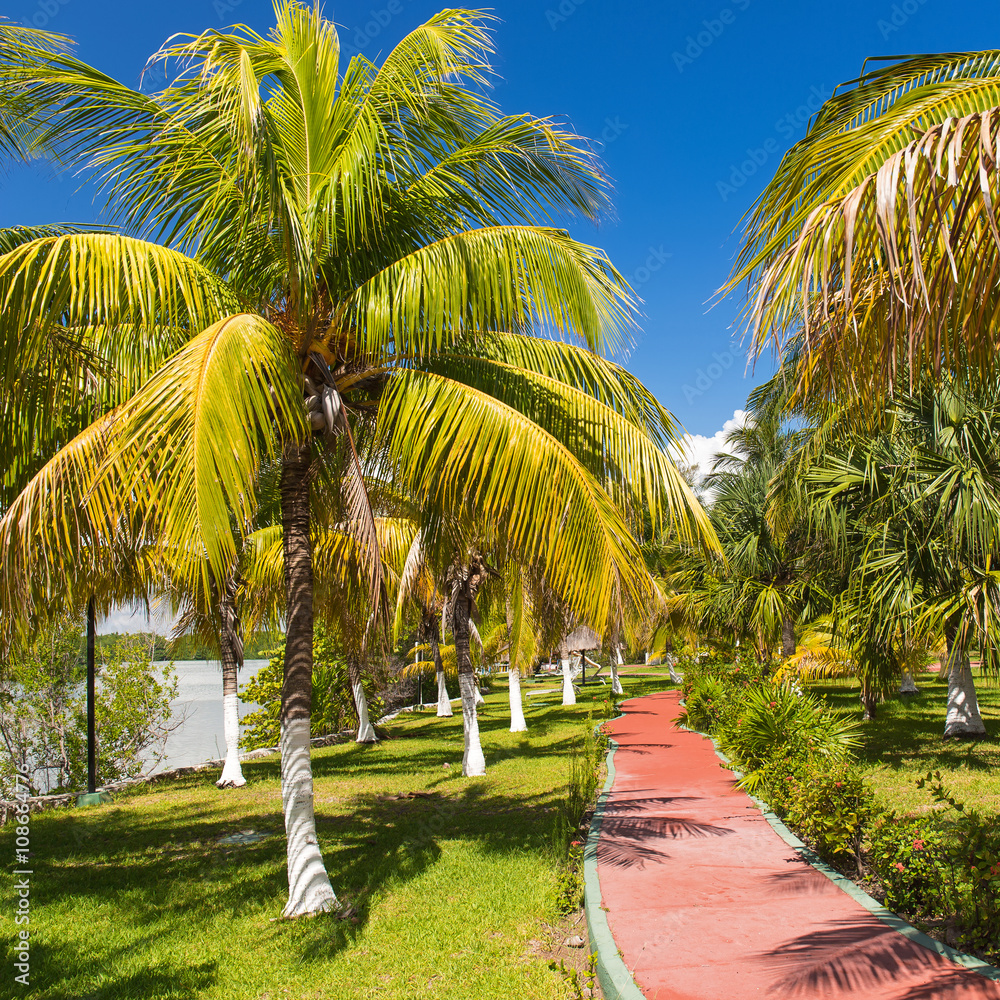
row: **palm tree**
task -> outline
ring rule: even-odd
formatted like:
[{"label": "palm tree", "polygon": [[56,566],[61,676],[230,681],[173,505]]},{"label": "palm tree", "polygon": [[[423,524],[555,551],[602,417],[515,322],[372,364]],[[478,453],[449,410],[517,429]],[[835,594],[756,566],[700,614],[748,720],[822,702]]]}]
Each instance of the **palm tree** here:
[{"label": "palm tree", "polygon": [[[289,917],[336,904],[316,840],[308,749],[313,607],[310,482],[317,451],[311,430],[321,431],[319,452],[330,450],[335,430],[350,443],[352,414],[376,404],[386,413],[391,455],[402,481],[423,483],[421,500],[458,500],[472,489],[485,516],[509,516],[521,543],[560,571],[560,582],[600,602],[600,585],[586,581],[596,539],[623,564],[631,553],[624,521],[585,465],[569,463],[560,437],[501,434],[481,393],[431,370],[435,353],[456,348],[474,374],[498,370],[512,343],[521,343],[519,363],[537,385],[560,363],[591,391],[578,393],[578,412],[601,412],[602,420],[562,431],[592,445],[618,433],[621,417],[637,412],[643,424],[663,423],[642,392],[607,395],[592,373],[600,352],[622,342],[632,318],[628,291],[603,254],[534,219],[563,210],[595,218],[604,204],[604,180],[575,137],[547,121],[503,117],[481,96],[490,48],[482,17],[448,10],[414,31],[378,67],[358,56],[342,71],[336,31],[318,12],[284,1],[268,39],[239,29],[189,38],[157,53],[177,74],[155,97],[132,91],[67,55],[40,52],[28,72],[10,71],[43,123],[38,135],[67,161],[101,173],[112,217],[135,236],[71,235],[32,241],[0,259],[0,287],[9,306],[0,322],[42,343],[68,331],[80,349],[100,347],[104,358],[138,357],[154,374],[115,414],[60,453],[58,496],[32,492],[39,510],[63,502],[78,515],[3,524],[7,608],[29,593],[45,597],[27,568],[43,554],[59,564],[81,536],[103,538],[120,519],[117,496],[132,497],[144,527],[177,553],[189,552],[224,580],[253,524],[260,469],[279,462],[287,625],[282,712],[282,785],[288,847]],[[627,438],[610,482],[634,479],[660,510],[686,511],[689,500],[647,433]],[[361,488],[353,490],[352,519],[364,534],[363,559],[374,575],[379,565],[374,523]],[[580,339],[578,353],[562,361],[532,336],[554,331]],[[357,457],[350,444],[343,449],[343,474],[361,483]],[[380,398],[386,372],[398,371]],[[496,465],[500,445],[511,457]]]},{"label": "palm tree", "polygon": [[815,584],[809,571],[809,529],[794,488],[783,477],[784,470],[808,435],[806,431],[790,429],[782,418],[763,417],[727,434],[726,452],[718,454],[704,486],[711,499],[710,516],[721,544],[724,560],[706,558],[696,551],[680,562],[667,581],[676,594],[668,601],[668,609],[677,610],[694,628],[706,627],[717,634],[731,629],[737,639],[753,641],[760,661],[768,661],[777,646],[783,659],[795,654],[796,623]]},{"label": "palm tree", "polygon": [[[289,848],[289,916],[327,908],[336,902],[315,839],[308,746],[313,611],[308,489],[313,450],[302,395],[320,396],[332,424],[348,392],[391,360],[422,357],[457,338],[503,328],[529,330],[543,320],[598,347],[618,339],[630,316],[621,281],[602,256],[555,230],[530,225],[535,211],[568,208],[593,217],[602,205],[601,177],[570,135],[543,121],[501,118],[466,82],[483,83],[489,44],[480,19],[463,12],[445,12],[404,39],[379,69],[359,56],[341,73],[336,31],[318,12],[284,2],[271,36],[209,33],[161,50],[160,59],[180,66],[175,81],[154,98],[132,91],[68,56],[45,52],[17,82],[47,121],[42,141],[56,145],[64,158],[102,172],[113,216],[137,234],[166,240],[172,249],[146,239],[72,236],[33,241],[0,262],[0,280],[15,304],[4,314],[12,327],[49,338],[57,327],[71,327],[85,346],[103,337],[123,346],[166,326],[173,333],[159,342],[161,356],[183,345],[119,414],[112,444],[119,484],[156,483],[143,508],[179,552],[198,534],[214,574],[223,579],[238,550],[228,512],[240,530],[252,520],[255,474],[263,460],[279,460],[288,618],[283,696],[283,799]],[[115,518],[111,506],[91,514],[92,521]]]},{"label": "palm tree", "polygon": [[842,551],[852,550],[849,582],[839,606],[839,616],[862,682],[862,696],[869,716],[906,664],[911,647],[946,640],[949,693],[945,737],[981,736],[985,732],[978,708],[968,654],[969,644],[977,638],[985,653],[984,662],[992,661],[995,642],[991,628],[999,596],[992,566],[1000,537],[1000,467],[993,442],[1000,427],[994,391],[979,398],[953,382],[920,387],[915,394],[894,399],[890,424],[875,435],[857,436],[831,448],[808,472],[815,517]]},{"label": "palm tree", "polygon": [[[425,647],[417,652],[429,652],[436,680],[437,698],[436,717],[453,717],[453,712],[447,688],[444,663],[440,646],[444,638],[443,592],[432,573],[426,557],[423,532],[415,526],[414,534],[404,562],[400,568],[393,634],[398,640],[403,624],[407,601],[415,605],[419,614],[418,637],[420,644]],[[419,658],[414,665],[414,670],[423,669]]]},{"label": "palm tree", "polygon": [[758,352],[770,341],[784,349],[790,335],[802,341],[797,383],[800,394],[816,391],[877,410],[904,366],[917,380],[922,373],[973,368],[989,373],[995,369],[995,352],[991,329],[1000,301],[993,275],[1000,249],[995,207],[1000,189],[997,172],[999,50],[921,56],[894,61],[847,84],[821,108],[805,137],[788,152],[752,212],[743,249],[728,289],[749,280],[752,294],[748,314]]}]

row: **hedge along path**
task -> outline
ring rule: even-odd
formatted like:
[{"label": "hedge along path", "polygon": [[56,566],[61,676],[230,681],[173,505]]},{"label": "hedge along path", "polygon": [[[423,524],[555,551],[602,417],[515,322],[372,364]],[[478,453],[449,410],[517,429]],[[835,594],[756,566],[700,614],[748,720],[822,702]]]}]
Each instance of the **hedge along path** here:
[{"label": "hedge along path", "polygon": [[[859,889],[850,894],[802,858],[797,843],[772,816],[770,822],[748,795],[736,789],[734,773],[722,767],[709,738],[675,727],[680,693],[675,690],[625,702],[623,715],[607,726],[616,745],[609,793],[602,797],[596,842],[587,853],[596,854],[597,886],[588,878],[588,913],[603,972],[607,1000],[645,997],[649,1000],[712,1000],[770,996],[808,1000],[1000,1000],[1000,986],[991,967],[969,958],[979,972],[946,956],[957,954],[936,944],[929,948],[901,932],[908,925],[869,910]],[[636,984],[624,982],[622,964]],[[600,931],[604,918],[613,941]]]}]

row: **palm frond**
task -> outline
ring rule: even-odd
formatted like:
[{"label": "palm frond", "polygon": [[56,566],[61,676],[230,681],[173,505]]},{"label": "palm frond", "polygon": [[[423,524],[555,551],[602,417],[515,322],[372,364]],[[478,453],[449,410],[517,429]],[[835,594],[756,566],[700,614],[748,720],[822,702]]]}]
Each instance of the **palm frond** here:
[{"label": "palm frond", "polygon": [[610,600],[609,575],[617,570],[629,599],[641,602],[653,587],[636,544],[621,514],[597,480],[554,438],[524,416],[485,393],[429,372],[402,371],[387,390],[382,433],[402,484],[422,502],[439,509],[475,510],[479,518],[503,531],[507,544],[523,559],[543,566],[551,584],[582,620],[604,625]]}]

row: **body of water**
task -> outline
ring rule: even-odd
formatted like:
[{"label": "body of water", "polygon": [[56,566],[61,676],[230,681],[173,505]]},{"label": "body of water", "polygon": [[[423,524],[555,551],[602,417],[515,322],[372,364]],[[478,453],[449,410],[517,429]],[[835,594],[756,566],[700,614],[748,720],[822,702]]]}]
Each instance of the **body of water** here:
[{"label": "body of water", "polygon": [[[222,681],[221,664],[217,661],[174,661],[174,667],[178,681],[178,696],[172,703],[175,721],[183,716],[184,722],[169,735],[166,745],[166,757],[156,770],[197,764],[225,757],[225,743],[222,701]],[[246,660],[238,676],[239,690],[268,660]],[[240,719],[256,707],[239,702]]]}]

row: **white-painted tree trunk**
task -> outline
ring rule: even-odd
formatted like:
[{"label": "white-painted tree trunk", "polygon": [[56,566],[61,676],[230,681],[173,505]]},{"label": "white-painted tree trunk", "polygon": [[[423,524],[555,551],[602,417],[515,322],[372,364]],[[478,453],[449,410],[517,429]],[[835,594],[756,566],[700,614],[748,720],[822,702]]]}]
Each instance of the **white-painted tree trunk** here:
[{"label": "white-painted tree trunk", "polygon": [[986,731],[979,711],[973,676],[966,650],[955,640],[951,645],[947,661],[948,675],[948,704],[945,729],[944,734],[945,738],[956,737],[973,737],[984,736]]},{"label": "white-painted tree trunk", "polygon": [[613,695],[619,695],[624,693],[619,676],[619,667],[624,664],[620,649],[619,647],[611,658],[611,687]]},{"label": "white-painted tree trunk", "polygon": [[369,718],[366,696],[360,679],[356,678],[352,680],[352,689],[359,722],[357,731],[356,742],[361,743],[370,743],[377,742],[377,736]]},{"label": "white-painted tree trunk", "polygon": [[218,608],[221,620],[219,635],[220,660],[222,672],[224,734],[227,750],[223,771],[216,783],[219,788],[241,787],[246,783],[242,772],[239,753],[238,672],[243,663],[243,646],[236,603],[237,577],[233,573],[218,598]]},{"label": "white-painted tree trunk", "polygon": [[572,682],[570,660],[562,657],[561,662],[563,681],[563,698],[562,702],[563,706],[570,706],[576,704],[576,699],[575,690]]},{"label": "white-painted tree trunk", "polygon": [[677,672],[675,668],[675,660],[672,652],[667,651],[665,655],[670,679],[672,683],[681,683],[683,679]]},{"label": "white-painted tree trunk", "polygon": [[520,684],[520,671],[512,666],[508,669],[510,713],[511,719],[510,732],[523,732],[527,730],[523,709]]},{"label": "white-painted tree trunk", "polygon": [[475,693],[478,688],[475,676],[468,673],[462,673],[459,677],[463,714],[464,734],[463,776],[480,776],[485,774],[486,770],[485,760],[481,746],[477,718]]},{"label": "white-painted tree trunk", "polygon": [[282,914],[287,918],[333,909],[338,903],[324,865],[317,838],[313,802],[313,785],[310,754],[310,723],[308,719],[294,719],[281,724],[281,785],[287,844],[287,860],[289,883],[289,900]]},{"label": "white-painted tree trunk", "polygon": [[899,690],[899,694],[915,694],[919,693],[919,689],[916,684],[909,670],[905,670],[901,679]]},{"label": "white-painted tree trunk", "polygon": [[234,693],[226,693],[223,699],[224,731],[227,753],[223,770],[221,776],[216,783],[219,788],[241,787],[247,782],[242,773],[239,752],[239,732],[238,695]]},{"label": "white-painted tree trunk", "polygon": [[445,674],[444,671],[437,671],[437,688],[438,692],[437,713],[437,717],[452,717],[454,713],[450,701],[448,694]]},{"label": "white-painted tree trunk", "polygon": [[474,691],[475,705],[478,706],[485,704],[485,700],[480,690],[477,678],[473,674],[474,686]]}]

